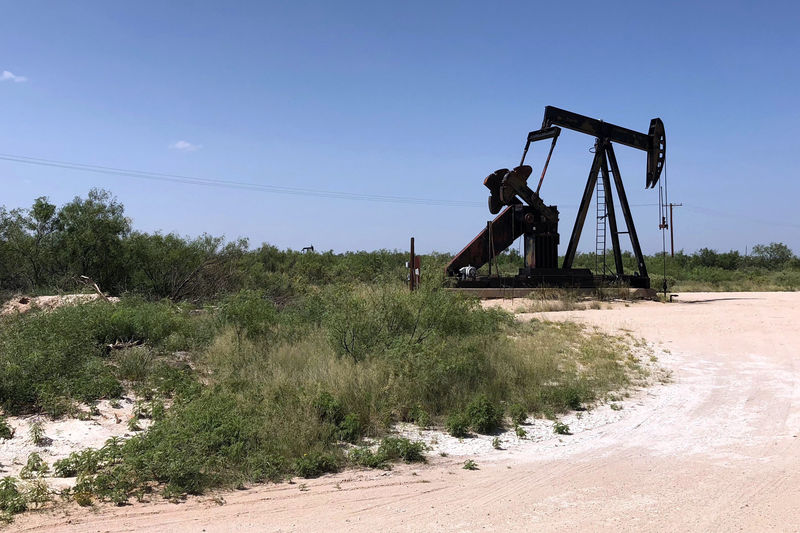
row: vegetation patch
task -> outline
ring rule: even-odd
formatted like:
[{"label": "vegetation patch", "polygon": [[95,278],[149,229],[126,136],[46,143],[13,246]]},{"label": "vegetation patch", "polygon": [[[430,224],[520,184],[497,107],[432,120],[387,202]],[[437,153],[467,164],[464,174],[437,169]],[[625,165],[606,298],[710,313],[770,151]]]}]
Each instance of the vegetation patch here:
[{"label": "vegetation patch", "polygon": [[[79,502],[104,501],[123,504],[157,490],[171,499],[217,487],[235,487],[247,483],[318,476],[350,464],[385,468],[394,461],[424,461],[424,444],[395,437],[383,437],[377,449],[358,447],[347,453],[346,445],[385,435],[396,421],[412,421],[420,425],[444,425],[453,436],[464,437],[471,432],[493,434],[503,427],[506,404],[513,423],[523,422],[529,413],[559,413],[593,402],[626,385],[638,367],[629,365],[628,349],[622,342],[566,324],[518,323],[503,311],[483,309],[477,301],[431,287],[411,293],[399,286],[326,286],[277,307],[266,293],[250,291],[223,301],[219,308],[199,312],[167,302],[149,302],[125,297],[115,305],[100,302],[13,317],[0,337],[20,348],[20,359],[29,357],[46,370],[36,375],[13,369],[31,384],[33,395],[19,389],[7,378],[0,382],[4,405],[19,412],[42,410],[59,398],[66,403],[118,394],[122,387],[130,387],[139,398],[130,422],[135,429],[142,419],[152,419],[149,428],[126,441],[114,439],[101,448],[73,454],[51,466],[57,476],[78,478],[71,495]],[[36,353],[59,351],[76,359],[52,369]],[[94,375],[114,386],[87,391],[74,384],[88,383]],[[52,333],[59,330],[69,339],[75,324],[82,323],[81,333],[68,342]],[[106,346],[132,341],[139,343],[119,350]],[[41,467],[31,464],[30,473],[40,472]]]},{"label": "vegetation patch", "polygon": [[423,463],[427,461],[424,455],[426,448],[425,443],[418,441],[410,441],[409,439],[398,437],[384,437],[377,450],[373,452],[369,447],[361,447],[353,449],[349,455],[349,460],[354,464],[371,468],[378,468],[389,469],[391,462],[401,460],[407,463]]},{"label": "vegetation patch", "polygon": [[[34,486],[47,466],[58,476],[78,479],[68,494],[83,506],[99,500],[123,505],[157,491],[172,500],[218,487],[323,475],[350,464],[386,468],[394,461],[424,462],[424,445],[390,435],[395,422],[410,421],[422,427],[444,427],[455,437],[498,432],[509,417],[520,435],[528,415],[555,415],[592,405],[611,391],[625,388],[641,370],[624,342],[567,324],[521,323],[499,309],[483,309],[477,300],[442,290],[447,281],[430,275],[421,289],[410,293],[403,283],[405,255],[399,252],[301,253],[265,245],[251,251],[246,241],[227,242],[208,236],[192,239],[133,231],[121,205],[109,193],[94,191],[59,208],[40,197],[29,210],[0,211],[0,286],[8,290],[39,292],[74,289],[80,276],[88,276],[108,292],[122,297],[115,304],[103,300],[0,317],[0,407],[8,415],[91,416],[93,403],[104,398],[116,406],[123,391],[138,398],[130,428],[148,427],[126,441],[114,438],[100,448],[77,452],[49,466],[30,459],[31,482],[4,481],[0,491],[3,513],[35,504],[43,495]],[[422,258],[427,272],[442,271],[448,255],[432,254]],[[48,441],[40,424],[29,436],[41,446]],[[511,253],[498,258],[501,270],[513,264]],[[14,434],[0,418],[0,439]],[[794,258],[781,263],[790,281]],[[770,269],[772,261],[752,268]]]},{"label": "vegetation patch", "polygon": [[5,417],[0,416],[0,439],[9,439],[13,438],[15,431],[10,425]]},{"label": "vegetation patch", "polygon": [[466,412],[470,425],[476,432],[484,434],[490,434],[495,432],[502,427],[503,410],[488,399],[484,393],[477,396],[467,405]]}]

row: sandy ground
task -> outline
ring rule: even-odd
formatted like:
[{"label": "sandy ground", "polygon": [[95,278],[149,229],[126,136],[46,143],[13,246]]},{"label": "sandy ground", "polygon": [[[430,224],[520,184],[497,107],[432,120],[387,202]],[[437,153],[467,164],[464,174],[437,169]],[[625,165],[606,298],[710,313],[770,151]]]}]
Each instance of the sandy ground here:
[{"label": "sandy ground", "polygon": [[[35,297],[19,296],[13,298],[4,303],[0,309],[0,316],[10,315],[16,313],[24,314],[34,309],[39,309],[49,311],[67,305],[75,305],[94,301],[100,299],[100,296],[96,294],[70,294],[66,295],[40,296]],[[120,299],[116,297],[105,298],[111,302],[116,302]]]},{"label": "sandy ground", "polygon": [[465,456],[432,457],[429,466],[401,466],[391,472],[351,471],[301,483],[260,486],[246,490],[192,499],[184,504],[156,503],[88,510],[75,507],[20,516],[9,529],[24,531],[481,531],[800,531],[800,293],[686,293],[674,305],[651,302],[612,305],[611,309],[559,312],[534,315],[549,320],[574,319],[610,332],[631,332],[648,340],[672,375],[672,382],[640,392],[624,402],[618,416],[569,436],[529,442],[504,452],[476,452],[477,472],[461,469]]},{"label": "sandy ground", "polygon": [[[10,416],[6,418],[14,433],[12,439],[0,439],[0,476],[19,476],[20,471],[25,465],[30,454],[36,452],[49,465],[50,473],[42,478],[53,488],[60,489],[74,485],[76,478],[59,478],[54,476],[53,465],[55,461],[68,457],[71,453],[88,448],[101,448],[109,438],[116,437],[126,439],[137,433],[129,429],[128,422],[134,414],[135,400],[132,396],[126,396],[113,406],[108,400],[100,400],[96,406],[97,414],[85,420],[73,418],[63,418],[56,420],[35,416]],[[31,426],[35,423],[40,423],[44,434],[43,442],[37,446],[31,438]],[[138,425],[143,431],[152,422],[148,419],[138,420]],[[88,412],[88,406],[83,406],[83,410]]]}]

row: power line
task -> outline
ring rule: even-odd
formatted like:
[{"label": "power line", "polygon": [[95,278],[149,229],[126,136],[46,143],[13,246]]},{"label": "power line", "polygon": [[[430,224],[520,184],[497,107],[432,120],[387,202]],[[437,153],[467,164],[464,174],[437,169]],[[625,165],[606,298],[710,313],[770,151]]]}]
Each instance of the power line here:
[{"label": "power line", "polygon": [[458,207],[475,207],[484,203],[441,199],[439,200],[422,198],[384,195],[366,194],[292,187],[284,187],[230,180],[203,178],[193,176],[127,169],[97,165],[56,160],[0,153],[0,159],[13,162],[103,174],[194,185],[252,190],[260,191],[269,193],[365,201],[422,205]]},{"label": "power line", "polygon": [[[192,185],[261,191],[268,193],[363,201],[418,205],[457,207],[481,207],[487,205],[483,202],[478,202],[398,196],[354,193],[349,192],[278,186],[214,178],[204,178],[186,175],[137,170],[83,163],[41,158],[12,154],[0,153],[0,160],[48,167],[126,177]],[[637,207],[652,206],[657,204],[646,203],[644,204],[630,204]],[[560,204],[564,208],[577,207],[577,204]]]},{"label": "power line", "polygon": [[[741,219],[743,214],[739,213],[729,213],[709,208],[684,204],[684,207],[692,211],[703,214],[717,217]],[[756,223],[764,225],[785,227],[796,228],[800,228],[800,224],[794,224],[786,222],[767,221],[762,219],[752,218],[748,216],[746,221],[749,223]]]}]

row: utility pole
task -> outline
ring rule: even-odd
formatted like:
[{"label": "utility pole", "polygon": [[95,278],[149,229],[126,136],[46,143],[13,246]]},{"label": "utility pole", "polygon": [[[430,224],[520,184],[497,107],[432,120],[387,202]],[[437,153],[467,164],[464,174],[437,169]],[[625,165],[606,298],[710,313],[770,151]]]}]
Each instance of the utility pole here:
[{"label": "utility pole", "polygon": [[669,203],[670,213],[670,222],[669,224],[670,228],[671,250],[671,257],[674,257],[674,230],[673,211],[673,207],[678,207],[682,206],[682,203],[678,204],[673,203]]}]

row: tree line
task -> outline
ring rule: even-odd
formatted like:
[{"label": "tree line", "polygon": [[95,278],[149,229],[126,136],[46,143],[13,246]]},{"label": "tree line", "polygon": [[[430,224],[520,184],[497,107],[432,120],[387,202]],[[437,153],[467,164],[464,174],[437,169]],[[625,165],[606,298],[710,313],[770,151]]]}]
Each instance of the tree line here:
[{"label": "tree line", "polygon": [[[252,250],[247,239],[226,240],[217,236],[184,237],[176,234],[148,233],[134,230],[122,204],[108,191],[92,188],[86,197],[77,197],[58,208],[45,197],[37,198],[29,208],[0,209],[0,292],[48,293],[73,291],[81,287],[87,276],[110,294],[135,293],[159,299],[204,301],[242,289],[255,288],[273,293],[274,298],[290,293],[299,285],[357,281],[367,282],[405,278],[406,252],[383,250],[370,252],[322,253],[282,250],[266,243]],[[681,273],[695,272],[763,270],[767,271],[800,270],[800,260],[785,243],[754,245],[750,254],[742,255],[738,251],[720,252],[707,248],[688,255],[682,251],[668,258],[670,275],[681,280]],[[434,253],[422,258],[427,277],[439,278],[451,255]],[[512,270],[522,260],[514,249],[498,258]],[[594,267],[594,254],[580,254],[575,266]],[[659,254],[648,258],[652,270],[662,261]]]}]

